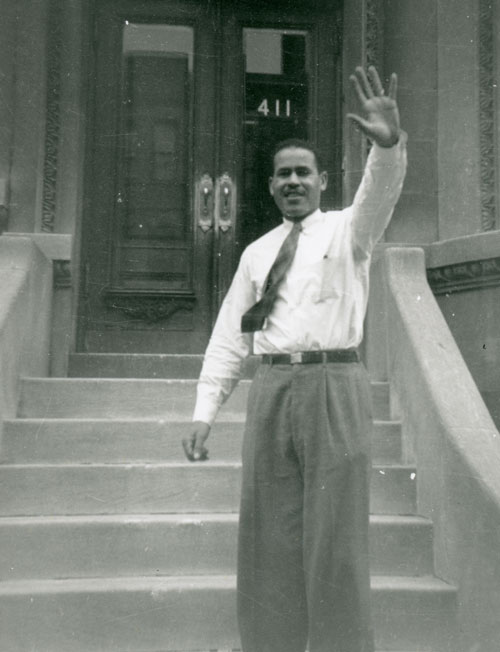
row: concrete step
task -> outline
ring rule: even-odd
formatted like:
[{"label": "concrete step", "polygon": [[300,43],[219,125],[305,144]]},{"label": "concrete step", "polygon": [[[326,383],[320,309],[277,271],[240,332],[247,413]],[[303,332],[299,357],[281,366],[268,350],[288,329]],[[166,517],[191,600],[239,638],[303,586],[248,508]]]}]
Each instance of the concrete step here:
[{"label": "concrete step", "polygon": [[[139,418],[172,420],[190,418],[194,409],[196,388],[196,380],[76,379],[44,378],[37,379],[29,378],[22,381],[18,413],[20,418]],[[240,419],[246,408],[246,402],[250,381],[241,381],[222,410],[226,418],[235,418]]]},{"label": "concrete step", "polygon": [[[4,516],[100,514],[236,512],[239,506],[240,464],[206,462],[198,465],[186,462],[167,464],[113,464],[15,465],[3,465],[0,469],[0,515]],[[390,465],[373,467],[371,506],[372,512],[390,514],[414,514],[416,504],[416,473],[414,467]]]},{"label": "concrete step", "polygon": [[[4,430],[0,458],[1,463],[108,463],[185,461],[181,440],[190,432],[190,422],[187,418],[181,421],[139,420],[71,419],[18,419],[4,422]],[[240,461],[244,420],[226,421],[222,419],[215,424],[208,443],[211,459],[219,461]],[[373,440],[373,455],[375,463],[401,462],[401,423],[379,421],[374,423]]]},{"label": "concrete step", "polygon": [[[216,514],[125,515],[91,516],[27,517],[0,518],[0,580],[101,577],[230,574],[235,573],[238,514]],[[415,517],[383,516],[376,515],[370,518],[371,567],[374,574],[419,576],[432,574],[432,523],[426,519]]]},{"label": "concrete step", "polygon": [[[239,647],[235,614],[235,579],[231,576],[192,576],[180,577],[89,579],[79,580],[9,581],[0,583],[0,627],[3,649],[13,652],[33,650],[40,652],[107,652],[214,649]],[[380,649],[431,649],[454,652],[451,635],[456,597],[455,588],[434,578],[382,577],[372,579],[373,606],[377,645]]]},{"label": "concrete step", "polygon": [[[200,374],[204,356],[200,354],[139,354],[135,353],[119,354],[98,354],[81,353],[69,355],[68,377],[105,378],[142,378],[197,379]],[[252,378],[260,361],[260,357],[252,356],[246,362],[243,373],[243,378]]]},{"label": "concrete step", "polygon": [[455,652],[459,649],[456,639],[456,625],[457,593],[456,588],[434,577],[420,578],[378,576],[372,579],[372,609],[377,649],[404,649],[434,650],[438,652]]},{"label": "concrete step", "polygon": [[[196,380],[140,379],[27,378],[22,381],[20,401],[17,416],[23,418],[132,418],[159,418],[174,420],[191,416],[194,408],[196,385]],[[221,412],[227,418],[241,418],[245,411],[248,391],[251,381],[243,380],[239,384]],[[380,420],[389,420],[389,383],[372,383],[373,411],[374,418]]]}]

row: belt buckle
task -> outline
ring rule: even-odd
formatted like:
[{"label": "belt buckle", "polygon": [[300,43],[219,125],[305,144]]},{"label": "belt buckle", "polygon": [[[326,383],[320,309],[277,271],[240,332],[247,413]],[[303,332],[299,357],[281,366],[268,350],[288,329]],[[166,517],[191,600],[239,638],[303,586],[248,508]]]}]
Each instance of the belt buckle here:
[{"label": "belt buckle", "polygon": [[290,353],[290,364],[298,364],[302,363],[303,356],[301,352]]}]

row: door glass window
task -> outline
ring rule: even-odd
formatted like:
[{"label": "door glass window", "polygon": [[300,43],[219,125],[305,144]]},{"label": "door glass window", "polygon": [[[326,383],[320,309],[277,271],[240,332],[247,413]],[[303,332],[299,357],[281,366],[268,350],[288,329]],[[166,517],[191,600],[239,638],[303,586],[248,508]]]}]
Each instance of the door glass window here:
[{"label": "door glass window", "polygon": [[245,59],[245,114],[244,137],[243,205],[242,247],[279,223],[280,218],[269,195],[267,179],[271,173],[269,155],[275,144],[284,139],[293,137],[307,139],[308,135],[309,82],[308,77],[308,40],[306,31],[286,29],[245,28],[243,32],[243,44]]},{"label": "door glass window", "polygon": [[193,28],[186,26],[162,24],[142,24],[125,21],[123,28],[121,60],[120,112],[117,142],[117,197],[115,209],[115,225],[113,271],[113,282],[116,287],[131,289],[185,290],[189,286],[191,257],[190,248],[191,227],[189,158],[191,149],[194,41]]},{"label": "door glass window", "polygon": [[189,190],[188,163],[191,108],[191,89],[193,66],[193,29],[186,26],[136,24],[126,22],[123,33],[123,63],[122,108],[123,155],[121,180],[123,205],[122,234],[124,239],[155,239],[182,242],[186,240],[189,228],[188,211]]}]

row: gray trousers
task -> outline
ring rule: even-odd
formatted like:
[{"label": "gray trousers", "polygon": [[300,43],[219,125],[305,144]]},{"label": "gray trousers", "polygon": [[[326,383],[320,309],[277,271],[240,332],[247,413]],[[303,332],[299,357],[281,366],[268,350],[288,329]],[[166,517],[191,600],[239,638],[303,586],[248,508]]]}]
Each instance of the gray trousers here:
[{"label": "gray trousers", "polygon": [[370,616],[369,552],[368,546],[371,412],[370,387],[365,369],[360,363],[321,363],[290,365],[260,365],[251,387],[243,449],[243,479],[239,533],[238,564],[238,616],[243,652],[304,652],[307,645],[310,652],[372,652],[374,648]]}]

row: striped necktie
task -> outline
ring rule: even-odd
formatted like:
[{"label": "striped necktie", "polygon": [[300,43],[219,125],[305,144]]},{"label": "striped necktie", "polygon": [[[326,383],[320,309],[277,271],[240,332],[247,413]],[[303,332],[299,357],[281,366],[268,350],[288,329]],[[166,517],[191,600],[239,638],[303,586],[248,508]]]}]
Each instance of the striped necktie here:
[{"label": "striped necktie", "polygon": [[302,229],[301,222],[295,222],[290,232],[282,244],[280,248],[266,280],[264,293],[261,299],[256,303],[242,316],[241,325],[241,330],[243,333],[254,332],[262,329],[266,319],[271,312],[277,296],[279,287],[283,281],[287,272],[291,266],[297,247],[299,235]]}]

